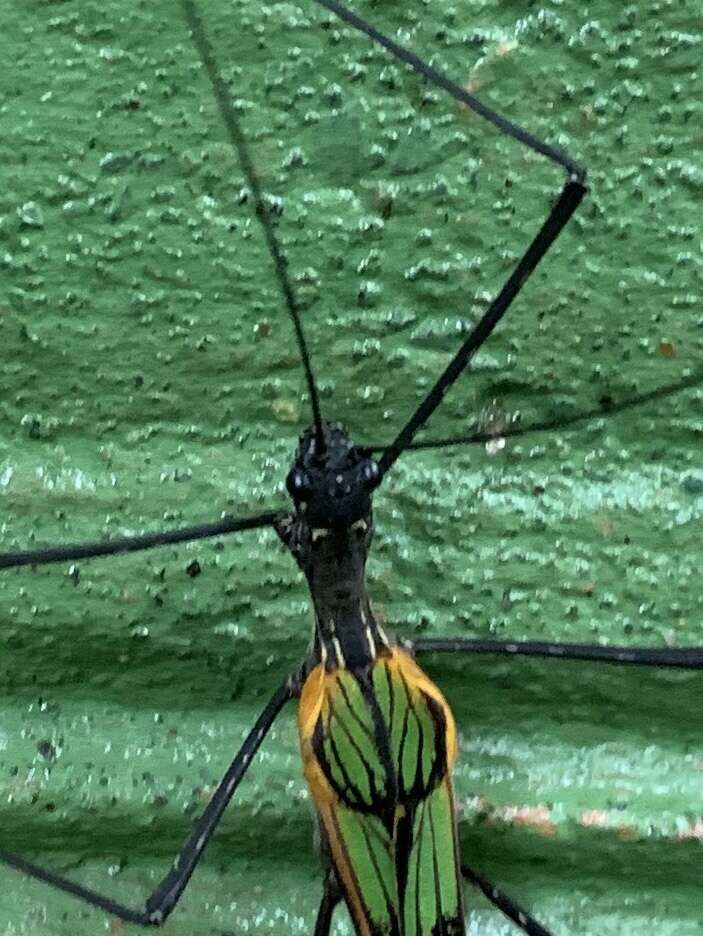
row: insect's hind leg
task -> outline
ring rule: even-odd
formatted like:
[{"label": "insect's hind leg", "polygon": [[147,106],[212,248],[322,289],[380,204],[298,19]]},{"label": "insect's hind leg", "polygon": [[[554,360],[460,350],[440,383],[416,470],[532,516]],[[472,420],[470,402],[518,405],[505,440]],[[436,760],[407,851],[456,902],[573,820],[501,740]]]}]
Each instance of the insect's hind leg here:
[{"label": "insect's hind leg", "polygon": [[530,914],[482,875],[463,863],[460,871],[465,879],[479,888],[487,899],[518,926],[528,936],[551,936],[553,935]]},{"label": "insect's hind leg", "polygon": [[331,929],[332,918],[335,909],[342,899],[340,890],[331,874],[326,880],[323,894],[318,911],[314,933],[314,936],[329,936]]},{"label": "insect's hind leg", "polygon": [[294,674],[277,690],[261,713],[219,784],[207,806],[168,872],[147,900],[144,910],[136,910],[24,859],[11,852],[0,849],[0,862],[50,885],[126,922],[149,926],[160,926],[176,906],[225,810],[275,719],[285,704],[299,692],[301,674]]}]

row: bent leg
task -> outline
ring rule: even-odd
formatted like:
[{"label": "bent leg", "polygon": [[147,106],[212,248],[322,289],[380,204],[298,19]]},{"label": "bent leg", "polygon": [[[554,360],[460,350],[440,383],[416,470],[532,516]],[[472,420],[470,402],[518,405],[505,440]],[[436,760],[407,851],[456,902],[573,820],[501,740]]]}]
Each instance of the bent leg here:
[{"label": "bent leg", "polygon": [[276,717],[285,704],[297,693],[298,677],[288,678],[267,704],[228,769],[207,806],[168,872],[146,901],[144,911],[131,908],[60,875],[42,868],[11,852],[0,849],[0,862],[31,876],[127,922],[150,926],[158,926],[166,920],[180,898],[224,812]]}]

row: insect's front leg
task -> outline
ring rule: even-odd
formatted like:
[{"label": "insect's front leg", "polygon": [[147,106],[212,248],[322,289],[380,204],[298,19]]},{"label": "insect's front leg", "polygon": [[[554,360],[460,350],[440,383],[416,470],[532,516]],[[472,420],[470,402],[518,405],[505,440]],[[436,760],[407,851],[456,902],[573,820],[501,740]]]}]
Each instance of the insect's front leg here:
[{"label": "insect's front leg", "polygon": [[159,926],[166,920],[178,902],[222,816],[274,721],[285,704],[300,693],[301,673],[295,673],[277,690],[261,713],[219,784],[207,806],[168,872],[146,901],[144,910],[138,910],[115,901],[98,892],[80,885],[63,876],[40,867],[4,849],[0,849],[0,861],[127,922],[148,926]]}]

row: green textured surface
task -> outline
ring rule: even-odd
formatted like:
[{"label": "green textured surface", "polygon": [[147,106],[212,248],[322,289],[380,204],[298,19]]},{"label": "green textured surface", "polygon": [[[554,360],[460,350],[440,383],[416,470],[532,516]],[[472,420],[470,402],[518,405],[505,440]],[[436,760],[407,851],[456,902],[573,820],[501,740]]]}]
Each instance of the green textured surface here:
[{"label": "green textured surface", "polygon": [[[0,488],[3,549],[159,528],[284,504],[283,480],[296,436],[308,419],[297,356],[240,174],[176,5],[165,0],[0,0]],[[279,225],[304,311],[327,415],[345,421],[360,441],[388,441],[497,287],[545,214],[561,175],[387,61],[312,5],[202,2],[225,77],[232,85],[265,187],[283,209]],[[235,539],[81,564],[78,577],[61,567],[3,573],[0,579],[0,826],[2,843],[136,904],[163,872],[266,696],[305,651],[310,617],[304,584],[272,535],[249,532]],[[638,3],[358,2],[357,7],[536,132],[567,147],[591,169],[589,200],[430,428],[435,435],[459,431],[484,407],[535,418],[593,407],[600,399],[665,385],[701,366],[702,22],[697,0]],[[376,499],[378,535],[370,568],[372,596],[398,632],[683,645],[701,643],[700,531],[703,497],[701,390],[695,390],[575,431],[527,438],[492,456],[479,449],[407,456]],[[435,660],[428,669],[449,697],[462,732],[457,787],[464,850],[477,867],[524,902],[557,934],[703,934],[703,756],[701,675],[628,671],[575,664]],[[320,882],[291,709],[271,734],[167,931],[172,936],[310,933]],[[0,871],[1,936],[68,936],[123,931],[101,915],[8,871]],[[514,932],[485,902],[470,895],[470,934]],[[204,573],[191,579],[185,569],[196,558]],[[334,936],[351,932],[340,912]]]}]

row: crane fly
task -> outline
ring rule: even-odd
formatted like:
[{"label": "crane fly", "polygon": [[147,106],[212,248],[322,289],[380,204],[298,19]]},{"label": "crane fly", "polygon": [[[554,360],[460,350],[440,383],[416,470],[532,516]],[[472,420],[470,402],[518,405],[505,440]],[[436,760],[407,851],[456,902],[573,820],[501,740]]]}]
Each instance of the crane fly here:
[{"label": "crane fly", "polygon": [[[448,936],[465,933],[464,879],[474,885],[522,931],[539,936],[550,933],[546,926],[479,872],[460,848],[452,774],[457,754],[456,727],[449,703],[415,658],[425,653],[541,657],[694,670],[703,666],[702,650],[641,648],[538,641],[426,637],[404,640],[388,632],[367,595],[365,569],[374,530],[372,499],[398,461],[413,450],[496,438],[493,426],[453,439],[426,442],[416,437],[488,338],[586,195],[585,170],[567,154],[536,137],[483,104],[477,97],[335,0],[315,0],[333,16],[383,48],[386,53],[530,151],[561,168],[565,178],[547,216],[502,286],[469,330],[455,354],[388,445],[357,445],[342,425],[328,421],[308,346],[299,302],[274,222],[275,206],[263,191],[229,87],[223,79],[197,3],[183,0],[181,6],[203,68],[211,84],[228,142],[237,154],[266,242],[303,364],[313,423],[302,435],[285,483],[294,507],[164,533],[7,554],[0,558],[2,568],[79,560],[253,529],[273,529],[308,581],[315,619],[312,647],[304,663],[287,677],[262,711],[167,874],[154,889],[143,908],[132,907],[23,858],[3,842],[1,861],[128,923],[160,926],[173,912],[210,839],[276,717],[287,702],[298,697],[298,729],[305,776],[317,815],[326,874],[315,925],[315,936],[329,936],[336,906],[345,903],[358,936]],[[550,426],[518,426],[499,427],[500,438]],[[647,402],[644,393],[629,403]]]}]

